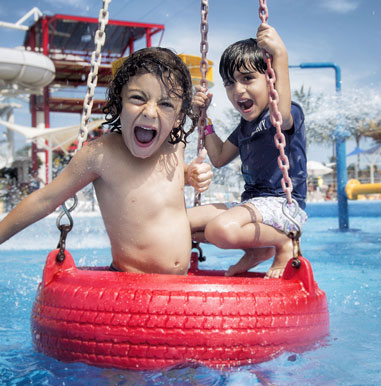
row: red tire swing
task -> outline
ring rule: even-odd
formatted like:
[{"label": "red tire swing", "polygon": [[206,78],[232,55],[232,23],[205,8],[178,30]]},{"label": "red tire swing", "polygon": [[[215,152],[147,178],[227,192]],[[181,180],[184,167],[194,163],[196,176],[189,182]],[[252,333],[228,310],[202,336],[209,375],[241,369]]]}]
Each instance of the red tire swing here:
[{"label": "red tire swing", "polygon": [[297,269],[289,262],[282,279],[264,279],[264,274],[248,273],[240,277],[225,277],[223,271],[206,271],[197,269],[197,253],[192,254],[193,264],[187,276],[110,272],[107,267],[76,268],[70,252],[65,251],[65,260],[60,264],[56,258],[59,251],[55,250],[49,254],[33,308],[32,317],[32,339],[37,350],[60,360],[69,362],[78,361],[92,365],[127,369],[154,370],[196,363],[218,368],[243,365],[270,360],[285,351],[300,352],[312,347],[329,332],[328,308],[325,293],[317,287],[309,261],[300,257],[301,265]]},{"label": "red tire swing", "polygon": [[[264,273],[248,273],[235,277],[224,277],[224,271],[199,270],[197,253],[192,253],[190,270],[186,276],[155,274],[141,274],[109,271],[107,267],[76,267],[71,255],[64,247],[64,240],[68,230],[64,225],[61,229],[61,248],[52,251],[48,256],[32,310],[31,327],[33,344],[37,350],[62,361],[73,362],[82,362],[92,365],[127,369],[154,370],[195,363],[218,368],[244,365],[266,361],[275,357],[286,351],[299,352],[311,348],[329,333],[329,316],[326,296],[314,280],[310,264],[302,255],[289,262],[281,279],[264,279]],[[207,10],[207,0],[202,0],[202,10]]]}]

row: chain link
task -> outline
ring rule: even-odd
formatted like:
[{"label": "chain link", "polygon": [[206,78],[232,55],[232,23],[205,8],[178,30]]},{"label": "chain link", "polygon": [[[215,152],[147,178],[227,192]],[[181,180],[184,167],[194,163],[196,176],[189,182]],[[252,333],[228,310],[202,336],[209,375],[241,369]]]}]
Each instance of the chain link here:
[{"label": "chain link", "polygon": [[[105,28],[108,23],[109,19],[108,7],[111,0],[102,0],[103,4],[99,14],[98,23],[98,28],[95,34],[94,40],[96,47],[91,56],[91,67],[87,81],[87,91],[84,100],[80,126],[78,137],[78,144],[75,153],[81,149],[83,144],[86,140],[88,135],[88,124],[90,117],[93,104],[93,99],[98,77],[98,71],[101,60],[101,50],[105,42]],[[65,202],[62,205],[62,210],[58,216],[56,224],[61,233],[58,247],[60,250],[56,260],[62,262],[65,257],[66,238],[73,225],[73,221],[70,212],[76,207],[78,200],[76,195],[73,196],[74,204],[68,209]],[[64,214],[69,221],[69,225],[65,224],[61,224],[61,220]]]},{"label": "chain link", "polygon": [[[278,166],[282,172],[283,177],[281,181],[282,189],[286,195],[286,199],[282,207],[283,214],[297,227],[296,231],[289,232],[288,237],[292,238],[293,248],[292,266],[297,269],[301,266],[301,262],[298,257],[302,255],[300,248],[300,243],[301,229],[300,225],[295,219],[299,210],[299,206],[296,200],[292,199],[291,195],[293,188],[292,182],[288,174],[289,166],[289,160],[284,150],[286,146],[285,136],[283,134],[281,130],[282,118],[278,108],[279,100],[279,95],[275,88],[276,76],[274,71],[271,65],[273,57],[264,50],[264,58],[267,64],[266,79],[269,91],[269,106],[271,122],[276,129],[276,133],[274,136],[275,145],[280,154],[278,158]],[[263,24],[268,22],[268,10],[266,0],[259,0],[259,16]],[[287,213],[287,203],[290,207],[293,204],[295,208],[293,215]]]},{"label": "chain link", "polygon": [[98,77],[98,70],[101,63],[101,50],[105,42],[106,35],[105,30],[109,20],[109,16],[108,7],[111,0],[102,0],[103,4],[98,16],[98,28],[95,34],[94,41],[96,47],[91,56],[91,68],[87,80],[87,91],[84,100],[82,113],[79,133],[78,136],[78,144],[76,152],[80,150],[87,138],[88,134],[88,124],[92,109],[94,98],[95,89],[97,85]]},{"label": "chain link", "polygon": [[259,11],[259,16],[262,22],[262,23],[266,23],[268,18],[268,10],[266,2],[266,0],[259,0],[259,6],[260,4]]},{"label": "chain link", "polygon": [[[200,25],[201,37],[200,49],[201,55],[200,67],[201,77],[200,84],[205,90],[206,94],[208,90],[208,83],[207,79],[208,65],[207,57],[208,49],[208,43],[207,39],[208,29],[208,0],[201,0],[201,27]],[[204,131],[206,124],[207,119],[206,114],[206,110],[202,108],[200,117],[198,123],[198,147],[197,149],[198,153],[203,149],[205,145],[204,140]],[[194,206],[198,206],[201,205],[201,193],[197,192],[196,191],[194,199]]]},{"label": "chain link", "polygon": [[[282,122],[282,117],[278,109],[279,99],[279,94],[275,88],[276,76],[271,64],[272,62],[272,57],[264,49],[264,58],[267,64],[266,79],[269,91],[269,106],[271,122],[276,129],[276,133],[274,137],[275,146],[279,151],[280,155],[278,157],[278,166],[282,173],[281,185],[283,190],[286,195],[288,204],[292,205],[292,197],[291,195],[293,188],[292,182],[288,174],[289,166],[288,156],[285,153],[286,141],[281,129]],[[259,0],[260,7],[259,8],[259,16],[262,22],[263,23],[267,23],[268,17],[268,10],[266,0]]]}]

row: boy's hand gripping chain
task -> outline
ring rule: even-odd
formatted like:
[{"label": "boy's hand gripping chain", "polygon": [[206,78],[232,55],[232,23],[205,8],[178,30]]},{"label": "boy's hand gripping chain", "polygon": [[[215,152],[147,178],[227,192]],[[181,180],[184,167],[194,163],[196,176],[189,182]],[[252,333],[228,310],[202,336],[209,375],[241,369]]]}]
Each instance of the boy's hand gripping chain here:
[{"label": "boy's hand gripping chain", "polygon": [[[84,100],[79,132],[78,137],[78,145],[75,153],[80,150],[88,135],[88,124],[90,117],[93,104],[93,99],[98,77],[98,71],[101,60],[101,50],[105,42],[105,28],[109,20],[108,6],[112,0],[102,0],[102,7],[99,13],[98,22],[98,28],[95,34],[94,40],[96,47],[92,54],[91,61],[91,67],[87,81],[87,92]],[[57,256],[58,261],[63,261],[64,257],[65,243],[67,234],[72,229],[73,221],[69,213],[76,207],[78,200],[75,194],[74,199],[74,205],[68,210],[64,202],[62,205],[62,210],[57,220],[57,226],[61,233],[58,245],[60,252]],[[69,221],[70,225],[61,225],[59,223],[63,215],[66,215]]]},{"label": "boy's hand gripping chain", "polygon": [[[283,190],[286,195],[286,200],[282,207],[283,213],[290,221],[294,223],[297,228],[297,232],[291,232],[287,235],[293,240],[293,259],[294,257],[293,266],[296,267],[300,267],[300,262],[298,258],[301,254],[300,250],[299,241],[301,234],[301,228],[295,219],[286,212],[287,205],[295,204],[294,216],[296,216],[299,210],[299,206],[296,200],[292,198],[291,194],[293,189],[292,181],[288,174],[289,166],[289,160],[284,150],[286,146],[285,138],[281,130],[282,118],[278,108],[279,99],[279,95],[274,86],[276,81],[276,75],[272,67],[272,58],[270,54],[264,50],[264,58],[267,64],[266,77],[269,93],[269,106],[271,122],[276,129],[276,133],[274,137],[275,146],[279,150],[280,154],[278,158],[278,164],[283,176],[281,182]],[[259,0],[259,16],[263,24],[266,24],[268,19],[268,10],[266,0]]]}]

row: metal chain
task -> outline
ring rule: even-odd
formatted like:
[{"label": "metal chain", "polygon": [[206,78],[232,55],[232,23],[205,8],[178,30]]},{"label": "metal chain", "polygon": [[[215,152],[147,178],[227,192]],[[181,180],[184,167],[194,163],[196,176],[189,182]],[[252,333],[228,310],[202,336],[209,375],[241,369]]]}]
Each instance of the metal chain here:
[{"label": "metal chain", "polygon": [[[200,84],[205,90],[206,94],[208,90],[208,82],[206,78],[208,70],[208,60],[207,62],[208,44],[207,38],[208,30],[208,0],[201,0],[201,27],[200,25],[201,37],[200,49],[201,55],[200,67],[201,77]],[[204,131],[206,124],[207,119],[206,114],[206,109],[202,109],[200,117],[198,123],[198,145],[197,149],[198,153],[203,149],[205,145],[204,140]],[[194,199],[194,206],[198,206],[201,205],[201,193],[197,192],[196,191]]]},{"label": "metal chain", "polygon": [[91,68],[87,80],[87,90],[84,101],[78,138],[78,145],[75,153],[80,150],[87,138],[88,134],[88,124],[92,109],[94,99],[93,98],[98,79],[98,70],[101,63],[101,50],[105,42],[105,28],[109,20],[109,16],[108,7],[111,0],[102,0],[103,5],[99,13],[98,22],[98,28],[95,34],[94,41],[96,47],[91,56]]},{"label": "metal chain", "polygon": [[[286,195],[286,199],[282,207],[283,214],[296,226],[297,231],[292,231],[287,235],[292,239],[293,247],[293,257],[292,266],[295,268],[299,268],[301,264],[299,257],[301,255],[300,246],[301,226],[295,219],[299,210],[299,206],[297,202],[291,195],[293,188],[292,182],[288,174],[289,166],[289,160],[284,150],[286,146],[285,136],[283,134],[281,130],[282,118],[278,108],[279,100],[279,95],[275,88],[276,76],[274,71],[271,65],[272,61],[271,55],[264,50],[264,58],[267,64],[266,79],[269,91],[269,106],[271,122],[276,129],[276,133],[274,137],[275,146],[279,150],[280,154],[278,158],[278,166],[282,172],[283,177],[281,183],[283,190]],[[262,22],[266,24],[268,19],[268,10],[266,0],[259,0],[259,16]],[[295,208],[293,215],[288,214],[286,208],[288,202],[289,205],[294,204]]]},{"label": "metal chain", "polygon": [[[208,63],[207,59],[208,45],[207,39],[208,29],[208,0],[201,0],[201,27],[200,25],[201,37],[200,49],[201,55],[200,68],[201,76],[200,85],[205,89],[205,93],[207,93],[208,87],[208,82],[206,78],[208,70]],[[206,109],[202,109],[198,122],[198,145],[197,149],[198,155],[205,145],[204,138],[204,131],[206,124],[207,119],[206,114]],[[201,262],[206,260],[202,250],[198,242],[192,241],[192,249],[198,249],[198,258],[196,260],[192,260],[194,269],[198,270],[198,265],[197,260],[199,261]],[[194,206],[201,206],[201,192],[195,192],[194,201]]]},{"label": "metal chain", "polygon": [[[91,61],[91,67],[87,81],[87,90],[84,101],[78,138],[78,144],[75,153],[81,149],[88,136],[88,124],[92,110],[94,94],[98,79],[98,71],[101,60],[101,50],[105,42],[105,28],[109,20],[108,6],[112,0],[102,0],[102,7],[99,13],[98,22],[98,28],[95,34],[94,40],[96,47],[92,54]],[[71,208],[67,208],[65,203],[62,204],[62,210],[59,215],[56,222],[57,227],[60,231],[60,239],[58,244],[59,252],[56,259],[61,262],[63,261],[65,257],[64,253],[66,244],[66,238],[68,233],[72,229],[73,221],[70,212],[76,207],[78,200],[76,195],[73,197],[74,203]],[[64,214],[69,221],[69,225],[65,224],[61,224],[61,220]]]},{"label": "metal chain", "polygon": [[[277,91],[274,86],[276,81],[276,75],[271,65],[273,57],[264,50],[264,58],[267,64],[266,79],[269,91],[269,106],[271,122],[276,129],[276,133],[274,137],[275,146],[279,150],[280,154],[278,157],[278,164],[283,176],[281,182],[283,190],[286,195],[288,203],[289,205],[293,202],[291,194],[293,189],[292,182],[288,174],[289,166],[288,158],[284,150],[286,146],[285,136],[283,134],[281,130],[282,118],[278,108],[279,100],[279,96]],[[266,0],[259,0],[260,7],[259,8],[259,16],[262,22],[266,24],[268,17],[268,10]]]}]

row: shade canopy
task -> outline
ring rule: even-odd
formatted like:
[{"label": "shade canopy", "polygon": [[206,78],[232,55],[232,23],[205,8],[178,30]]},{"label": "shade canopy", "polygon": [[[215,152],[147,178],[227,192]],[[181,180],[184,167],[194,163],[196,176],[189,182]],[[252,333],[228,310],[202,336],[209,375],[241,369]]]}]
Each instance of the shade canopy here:
[{"label": "shade canopy", "polygon": [[[12,123],[6,121],[0,120],[0,124],[6,127],[11,130],[23,135],[27,140],[35,141],[40,138],[50,141],[51,151],[59,148],[68,154],[68,150],[71,144],[77,139],[79,130],[79,125],[70,126],[57,128],[36,128],[23,126]],[[95,120],[88,123],[88,130],[91,131],[101,126],[104,122],[103,118],[98,120]]]},{"label": "shade canopy", "polygon": [[331,168],[326,166],[320,162],[316,161],[308,161],[307,164],[307,172],[310,177],[317,177],[331,173],[334,170]]}]

